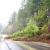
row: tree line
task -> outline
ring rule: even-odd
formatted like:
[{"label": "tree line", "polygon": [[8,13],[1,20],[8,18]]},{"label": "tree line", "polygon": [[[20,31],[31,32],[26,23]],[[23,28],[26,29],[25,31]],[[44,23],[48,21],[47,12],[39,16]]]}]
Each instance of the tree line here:
[{"label": "tree line", "polygon": [[[12,32],[10,31],[10,33],[12,33],[12,34],[14,37],[34,37],[34,36],[41,35],[41,34],[44,34],[44,33],[47,34],[47,33],[50,33],[48,32],[48,27],[50,29],[49,26],[50,24],[49,24],[49,17],[50,17],[49,13],[50,14],[50,0],[23,0],[21,8],[19,9],[19,12],[17,14],[15,14],[12,16],[11,20],[10,19],[9,26],[11,26],[12,28],[11,30],[13,30]],[[10,30],[10,29],[9,30]]]}]

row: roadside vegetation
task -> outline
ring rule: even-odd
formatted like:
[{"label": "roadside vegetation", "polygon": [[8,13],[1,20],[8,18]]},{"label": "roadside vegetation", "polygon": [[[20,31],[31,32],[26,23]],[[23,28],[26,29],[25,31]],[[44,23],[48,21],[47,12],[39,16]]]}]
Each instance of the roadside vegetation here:
[{"label": "roadside vegetation", "polygon": [[[11,19],[13,22],[10,21],[9,24],[10,25],[16,25],[12,28],[14,29],[13,32],[10,33],[12,33],[11,38],[14,39],[18,40],[19,39],[26,40],[24,39],[29,40],[27,39],[31,40],[30,39],[32,40],[39,41],[46,41],[47,39],[50,40],[50,14],[49,16],[50,12],[50,0],[23,0],[22,5],[17,15],[15,15],[15,20],[13,21],[13,19]],[[14,16],[13,15],[13,17],[14,17]],[[31,39],[31,38],[32,38],[33,39]]]}]

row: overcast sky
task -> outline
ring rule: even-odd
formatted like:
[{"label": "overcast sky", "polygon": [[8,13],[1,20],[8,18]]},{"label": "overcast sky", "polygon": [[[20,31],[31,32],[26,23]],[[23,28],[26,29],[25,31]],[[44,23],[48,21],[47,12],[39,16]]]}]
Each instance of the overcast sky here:
[{"label": "overcast sky", "polygon": [[2,25],[6,26],[8,22],[9,18],[14,11],[18,12],[18,11],[21,6],[21,4],[22,0],[0,0],[0,23],[2,23]]}]

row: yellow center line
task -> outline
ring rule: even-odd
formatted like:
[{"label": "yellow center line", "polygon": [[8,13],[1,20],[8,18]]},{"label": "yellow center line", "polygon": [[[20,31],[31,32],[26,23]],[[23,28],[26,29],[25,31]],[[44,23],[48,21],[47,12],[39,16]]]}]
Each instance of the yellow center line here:
[{"label": "yellow center line", "polygon": [[21,42],[18,43],[18,44],[23,47],[28,49],[29,50],[38,50],[34,48],[33,48],[28,45],[25,44]]}]

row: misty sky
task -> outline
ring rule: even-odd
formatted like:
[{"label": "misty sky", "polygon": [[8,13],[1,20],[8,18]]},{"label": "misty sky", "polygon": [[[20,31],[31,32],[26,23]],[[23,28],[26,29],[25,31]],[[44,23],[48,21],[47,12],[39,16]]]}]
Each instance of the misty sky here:
[{"label": "misty sky", "polygon": [[18,11],[21,6],[21,4],[22,0],[0,0],[0,23],[2,23],[2,25],[6,26],[8,22],[9,18],[14,11],[18,12]]}]

